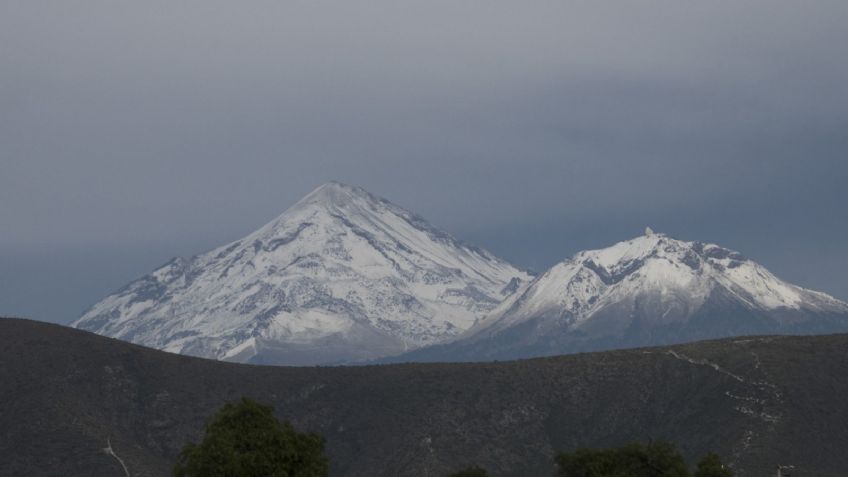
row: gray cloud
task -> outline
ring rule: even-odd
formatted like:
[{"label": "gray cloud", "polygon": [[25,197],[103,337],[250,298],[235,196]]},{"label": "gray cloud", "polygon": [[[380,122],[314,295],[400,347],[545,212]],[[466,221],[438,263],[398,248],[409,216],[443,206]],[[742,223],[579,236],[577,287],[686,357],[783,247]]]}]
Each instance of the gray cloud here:
[{"label": "gray cloud", "polygon": [[565,2],[445,1],[415,2],[379,0],[362,5],[355,2],[84,2],[4,2],[0,12],[0,312],[66,322],[92,301],[173,256],[198,252],[247,233],[278,214],[317,184],[333,179],[358,184],[426,216],[436,224],[526,266],[541,269],[581,248],[603,246],[636,234],[646,223],[681,238],[709,240],[742,250],[789,280],[848,298],[845,204],[848,173],[848,64],[842,51],[848,42],[848,5],[844,1],[788,2]]}]

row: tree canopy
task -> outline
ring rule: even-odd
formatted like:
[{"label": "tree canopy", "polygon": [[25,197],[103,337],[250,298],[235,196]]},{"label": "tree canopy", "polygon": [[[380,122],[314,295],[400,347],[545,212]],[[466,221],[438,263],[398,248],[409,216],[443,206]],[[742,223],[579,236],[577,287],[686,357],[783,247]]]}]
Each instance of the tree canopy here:
[{"label": "tree canopy", "polygon": [[200,444],[188,443],[182,450],[173,471],[175,477],[326,477],[328,473],[328,461],[324,454],[324,441],[318,434],[297,432],[288,422],[280,422],[273,414],[273,408],[259,404],[244,397],[240,402],[226,405],[207,423],[204,438]]}]

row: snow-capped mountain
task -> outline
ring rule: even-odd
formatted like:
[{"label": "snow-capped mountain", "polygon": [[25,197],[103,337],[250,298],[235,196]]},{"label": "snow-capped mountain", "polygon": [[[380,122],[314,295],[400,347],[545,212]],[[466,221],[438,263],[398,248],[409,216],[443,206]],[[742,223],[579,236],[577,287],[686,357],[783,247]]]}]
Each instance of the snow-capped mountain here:
[{"label": "snow-capped mountain", "polygon": [[451,339],[467,329],[533,277],[485,251],[458,241],[427,223],[423,219],[359,188],[333,182],[319,187],[271,222],[245,238],[189,259],[177,258],[94,305],[71,326],[167,351],[233,361],[278,364],[314,364],[356,361],[390,355]]},{"label": "snow-capped mountain", "polygon": [[676,240],[647,229],[645,235],[600,250],[584,251],[556,265],[530,283],[520,292],[507,299],[489,315],[451,343],[415,351],[403,356],[409,360],[466,360],[519,358],[635,346],[667,344],[710,338],[769,333],[816,333],[848,331],[848,305],[830,296],[786,283],[758,264],[733,251],[711,244]]}]

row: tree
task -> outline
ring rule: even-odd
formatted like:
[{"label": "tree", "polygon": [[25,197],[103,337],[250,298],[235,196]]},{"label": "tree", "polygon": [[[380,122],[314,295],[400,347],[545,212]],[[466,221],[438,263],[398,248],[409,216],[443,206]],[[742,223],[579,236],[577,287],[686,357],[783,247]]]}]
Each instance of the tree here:
[{"label": "tree", "polygon": [[488,474],[486,470],[477,466],[473,466],[450,474],[448,477],[488,477]]},{"label": "tree", "polygon": [[631,444],[617,449],[580,449],[572,453],[559,453],[556,457],[559,477],[690,477],[690,473],[682,456],[672,444],[661,441],[644,444]]},{"label": "tree", "polygon": [[185,445],[173,470],[173,477],[326,477],[328,473],[328,462],[324,454],[324,441],[319,435],[311,433],[299,433],[287,422],[281,422],[274,417],[272,407],[261,405],[244,397],[239,403],[227,404],[207,423],[203,440],[199,445],[191,443]]},{"label": "tree", "polygon": [[709,453],[698,462],[696,472],[694,473],[694,477],[733,477],[733,473],[723,465],[719,456],[714,453]]}]

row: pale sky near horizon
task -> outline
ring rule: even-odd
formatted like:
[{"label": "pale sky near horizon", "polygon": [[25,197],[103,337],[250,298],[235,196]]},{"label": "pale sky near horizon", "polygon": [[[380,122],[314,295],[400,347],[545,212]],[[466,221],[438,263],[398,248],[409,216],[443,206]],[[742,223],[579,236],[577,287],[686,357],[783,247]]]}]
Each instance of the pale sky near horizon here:
[{"label": "pale sky near horizon", "polygon": [[741,251],[788,281],[848,299],[848,54],[848,1],[597,2],[593,1],[259,1],[115,2],[0,2],[0,314],[67,323],[100,298],[178,255],[189,256],[246,235],[274,217],[318,185],[333,179],[361,186],[419,214],[461,239],[483,246],[521,266],[540,271],[582,249],[603,247],[639,234],[647,225],[677,238],[713,242]]}]

